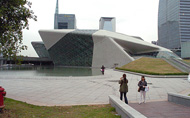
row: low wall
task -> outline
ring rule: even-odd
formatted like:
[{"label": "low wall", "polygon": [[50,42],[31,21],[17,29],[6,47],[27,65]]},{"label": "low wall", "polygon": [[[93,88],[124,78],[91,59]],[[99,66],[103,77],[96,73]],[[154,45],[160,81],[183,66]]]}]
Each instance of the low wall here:
[{"label": "low wall", "polygon": [[190,107],[190,96],[183,95],[174,93],[168,93],[168,101],[171,102],[182,105],[189,107]]},{"label": "low wall", "polygon": [[117,113],[122,116],[120,117],[123,118],[148,118],[146,117],[139,112],[134,109],[128,105],[124,102],[122,101],[117,97],[113,95],[110,95],[109,98],[109,102],[112,106],[113,107],[115,108]]}]

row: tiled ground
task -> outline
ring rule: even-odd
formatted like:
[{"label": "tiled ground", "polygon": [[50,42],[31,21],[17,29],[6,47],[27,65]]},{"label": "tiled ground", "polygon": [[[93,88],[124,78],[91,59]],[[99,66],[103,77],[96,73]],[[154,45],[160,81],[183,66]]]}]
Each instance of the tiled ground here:
[{"label": "tiled ground", "polygon": [[[5,88],[7,93],[7,97],[22,101],[33,104],[40,105],[45,105],[52,106],[56,105],[61,106],[67,105],[96,104],[107,104],[109,103],[108,99],[108,95],[115,95],[119,97],[119,88],[118,79],[122,76],[123,72],[119,72],[109,69],[105,71],[105,75],[96,76],[88,77],[22,77],[22,75],[19,77],[14,77],[14,75],[0,76],[0,85]],[[167,92],[171,92],[187,94],[190,93],[190,83],[184,78],[153,78],[147,77],[146,79],[148,83],[150,90],[147,94],[147,102],[154,101],[163,100],[167,100]],[[129,81],[128,86],[129,84],[129,91],[127,95],[130,104],[138,101],[139,95],[137,91],[137,84],[141,77],[137,75],[127,74],[127,77]]]},{"label": "tiled ground", "polygon": [[141,113],[149,118],[190,118],[190,107],[186,107],[181,105],[179,105],[165,101],[161,101],[157,102],[147,102],[149,103],[138,105],[140,104],[134,103],[130,103],[129,105]]}]

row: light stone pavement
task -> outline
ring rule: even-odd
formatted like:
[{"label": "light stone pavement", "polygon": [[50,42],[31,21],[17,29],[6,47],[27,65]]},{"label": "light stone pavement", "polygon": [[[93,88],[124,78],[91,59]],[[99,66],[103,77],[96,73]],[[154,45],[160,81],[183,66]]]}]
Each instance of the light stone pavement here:
[{"label": "light stone pavement", "polygon": [[[64,106],[73,105],[104,104],[108,104],[109,100],[108,95],[116,95],[119,99],[119,88],[118,79],[122,76],[123,72],[115,71],[111,69],[106,69],[105,75],[94,76],[82,77],[22,77],[22,75],[19,77],[14,77],[14,75],[0,76],[0,85],[5,89],[7,93],[6,97],[36,105],[45,106]],[[150,89],[147,93],[147,102],[152,101],[158,101],[167,99],[167,92],[172,92],[184,94],[190,94],[190,84],[186,78],[154,78],[146,77],[146,80]],[[138,87],[137,84],[140,79],[140,76],[126,73],[128,81],[129,91],[127,95],[129,103],[137,102],[139,98],[139,94],[137,91]]]}]

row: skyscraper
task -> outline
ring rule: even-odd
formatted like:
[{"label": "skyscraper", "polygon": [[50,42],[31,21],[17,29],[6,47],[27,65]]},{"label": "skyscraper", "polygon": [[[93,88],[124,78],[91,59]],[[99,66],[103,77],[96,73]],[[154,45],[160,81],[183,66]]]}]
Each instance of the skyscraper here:
[{"label": "skyscraper", "polygon": [[59,14],[59,1],[57,0],[56,4],[56,8],[54,18],[54,29],[76,29],[76,21],[75,14]]},{"label": "skyscraper", "polygon": [[189,58],[190,56],[190,13],[190,0],[160,0],[159,3],[158,23],[158,45],[170,49],[183,58]]},{"label": "skyscraper", "polygon": [[115,32],[116,31],[116,27],[115,24],[116,26],[115,19],[114,17],[101,17],[99,21],[99,29],[101,29]]}]

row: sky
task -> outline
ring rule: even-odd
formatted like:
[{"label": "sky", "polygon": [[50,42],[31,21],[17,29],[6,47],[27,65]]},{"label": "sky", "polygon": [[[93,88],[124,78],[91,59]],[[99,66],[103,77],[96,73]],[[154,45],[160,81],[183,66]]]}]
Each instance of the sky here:
[{"label": "sky", "polygon": [[[100,17],[116,17],[116,32],[122,33],[128,35],[134,36],[138,36],[142,38],[147,42],[156,41],[158,38],[157,22],[158,18],[158,10],[159,0],[59,0],[59,14],[75,14],[76,20],[77,29],[99,29],[99,21]],[[33,3],[31,9],[37,17],[37,21],[29,20],[29,30],[23,29],[23,43],[28,46],[28,50],[22,52],[21,54],[25,56],[38,57],[36,53],[31,44],[32,41],[42,41],[42,40],[38,32],[41,29],[54,29],[54,16],[56,4],[56,0],[27,0]]]}]

